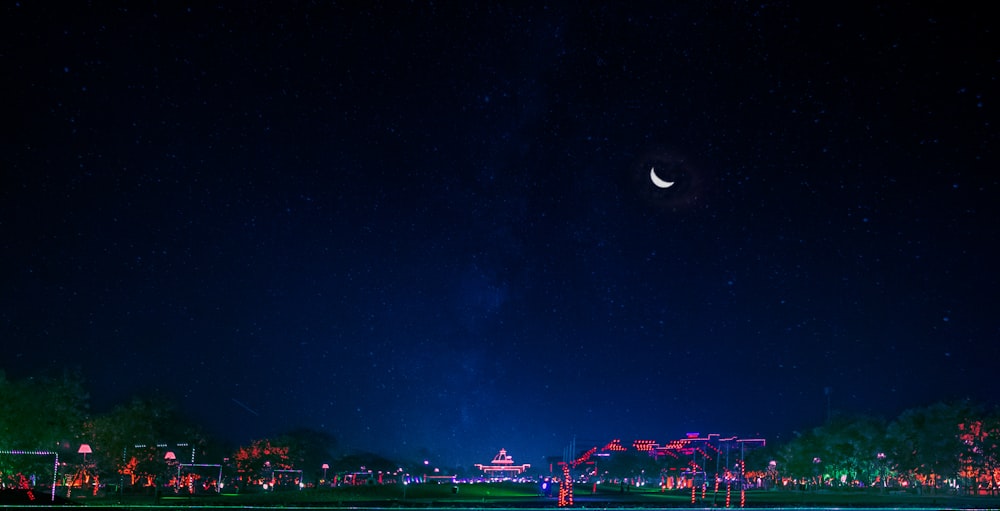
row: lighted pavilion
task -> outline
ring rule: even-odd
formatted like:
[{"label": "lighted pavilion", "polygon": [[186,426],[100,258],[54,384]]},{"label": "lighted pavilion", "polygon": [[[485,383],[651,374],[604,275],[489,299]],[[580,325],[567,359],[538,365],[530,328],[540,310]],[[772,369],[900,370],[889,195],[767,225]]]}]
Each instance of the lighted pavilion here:
[{"label": "lighted pavilion", "polygon": [[530,464],[515,465],[512,457],[508,455],[505,449],[501,449],[497,455],[495,456],[490,464],[476,464],[475,466],[483,471],[486,476],[493,477],[510,477],[519,475],[530,468]]}]

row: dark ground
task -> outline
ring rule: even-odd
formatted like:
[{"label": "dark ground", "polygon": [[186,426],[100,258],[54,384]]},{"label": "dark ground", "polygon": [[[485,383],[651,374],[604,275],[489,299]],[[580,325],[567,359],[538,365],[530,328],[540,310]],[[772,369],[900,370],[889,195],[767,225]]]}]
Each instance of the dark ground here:
[{"label": "dark ground", "polygon": [[[246,493],[239,495],[174,496],[169,495],[156,499],[148,495],[131,495],[121,499],[116,496],[82,496],[69,501],[59,496],[53,504],[50,493],[39,491],[34,492],[34,500],[23,490],[5,490],[0,493],[0,509],[51,507],[55,505],[76,505],[94,509],[245,509],[254,508],[273,509],[288,508],[311,509],[396,509],[405,508],[428,509],[551,509],[557,507],[557,498],[539,495],[535,485],[511,485],[461,484],[456,489],[451,485],[412,485],[404,499],[398,486],[324,489],[270,493]],[[746,507],[762,509],[983,509],[1000,509],[1000,497],[941,495],[918,495],[912,492],[840,491],[753,491],[746,493]],[[726,507],[725,492],[706,492],[704,500],[698,492],[692,505],[690,491],[665,492],[637,489],[625,492],[610,488],[600,488],[593,494],[590,487],[576,487],[574,494],[574,507],[584,509],[664,509],[671,508],[710,509]],[[733,490],[729,507],[739,508],[740,493]]]}]

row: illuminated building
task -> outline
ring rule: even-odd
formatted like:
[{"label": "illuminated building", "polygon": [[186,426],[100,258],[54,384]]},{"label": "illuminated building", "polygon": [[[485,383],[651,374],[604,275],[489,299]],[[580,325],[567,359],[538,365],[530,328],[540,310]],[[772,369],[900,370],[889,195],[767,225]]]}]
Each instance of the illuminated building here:
[{"label": "illuminated building", "polygon": [[515,465],[512,457],[508,455],[505,449],[501,449],[497,455],[493,459],[490,464],[476,464],[475,466],[484,472],[484,474],[492,478],[498,478],[509,477],[519,475],[529,468],[530,464]]}]

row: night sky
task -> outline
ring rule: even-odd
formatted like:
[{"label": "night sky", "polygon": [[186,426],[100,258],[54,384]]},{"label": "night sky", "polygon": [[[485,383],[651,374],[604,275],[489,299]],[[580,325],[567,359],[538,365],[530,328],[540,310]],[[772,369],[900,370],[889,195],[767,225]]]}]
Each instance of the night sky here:
[{"label": "night sky", "polygon": [[[667,441],[691,432],[762,436],[774,441],[823,423],[829,410],[894,417],[904,409],[965,396],[995,406],[1000,355],[1000,224],[996,116],[998,66],[996,27],[985,13],[891,3],[860,7],[734,2],[577,3],[278,2],[267,7],[251,2],[112,2],[55,9],[43,3],[4,1],[2,11],[3,126],[0,181],[0,367],[11,380],[81,368],[97,414],[148,392],[168,396],[215,437],[237,443],[306,427],[335,435],[341,451],[369,450],[400,458],[432,455],[445,464],[486,463],[503,447],[519,463],[541,464],[576,438],[582,448],[618,438]],[[650,169],[675,186],[659,189],[650,181]]]}]

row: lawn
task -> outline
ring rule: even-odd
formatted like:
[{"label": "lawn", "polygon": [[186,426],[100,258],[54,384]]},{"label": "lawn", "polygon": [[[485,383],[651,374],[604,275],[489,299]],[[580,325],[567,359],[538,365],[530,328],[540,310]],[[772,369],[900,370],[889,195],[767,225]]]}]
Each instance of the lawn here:
[{"label": "lawn", "polygon": [[[123,501],[116,496],[83,496],[73,499],[74,503],[91,508],[191,507],[208,508],[299,508],[325,509],[348,508],[509,508],[532,509],[557,507],[557,487],[550,498],[542,495],[537,485],[508,483],[482,484],[442,484],[382,485],[312,489],[197,496],[166,494],[157,499],[150,495],[126,496]],[[874,491],[752,491],[746,493],[746,508],[817,508],[1000,509],[1000,497],[974,497],[947,495],[923,495],[896,493],[882,493]],[[627,492],[614,485],[599,486],[595,493],[592,486],[576,485],[574,493],[574,507],[594,509],[659,508],[725,508],[726,494],[723,488],[717,494],[709,490],[703,498],[698,491],[693,505],[690,491],[675,491],[661,492],[657,489],[631,489]],[[739,508],[740,492],[732,491],[730,507]]]}]

